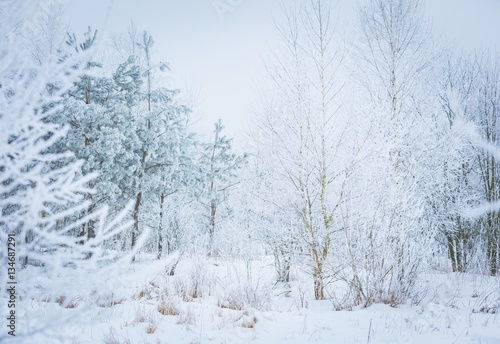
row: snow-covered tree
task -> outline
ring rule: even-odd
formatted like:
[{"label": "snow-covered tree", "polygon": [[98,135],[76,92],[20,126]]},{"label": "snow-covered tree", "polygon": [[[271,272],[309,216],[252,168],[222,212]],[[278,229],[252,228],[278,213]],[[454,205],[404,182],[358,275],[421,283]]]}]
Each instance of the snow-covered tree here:
[{"label": "snow-covered tree", "polygon": [[[498,54],[496,57],[487,59],[484,63],[478,90],[478,106],[473,120],[478,127],[484,140],[490,145],[498,147],[500,140],[500,122],[499,118],[500,98],[500,69],[498,65]],[[478,155],[478,164],[484,193],[483,193],[485,201],[489,203],[497,203],[500,199],[500,186],[498,182],[500,178],[500,164],[496,155],[486,150],[481,150]],[[497,210],[492,210],[486,213],[482,223],[486,242],[486,255],[488,262],[490,274],[494,276],[499,274],[500,266],[500,212]]]},{"label": "snow-covered tree", "polygon": [[[92,202],[86,212],[91,214],[95,207],[106,203],[113,204],[112,211],[116,211],[124,206],[130,198],[133,176],[131,172],[138,164],[135,148],[139,143],[139,139],[136,129],[136,119],[132,111],[133,107],[141,97],[139,91],[142,82],[138,68],[135,64],[132,57],[119,66],[113,74],[103,75],[103,69],[85,70],[87,74],[78,78],[71,89],[66,92],[61,110],[50,118],[51,122],[69,126],[70,130],[65,138],[59,142],[57,151],[64,151],[68,150],[74,153],[75,158],[85,161],[82,168],[84,173],[99,173],[98,177],[91,182],[91,186],[96,189],[96,194],[89,194],[87,198]],[[90,221],[77,235],[91,238],[95,235],[93,229],[94,222]]]},{"label": "snow-covered tree", "polygon": [[254,242],[260,243],[268,254],[273,254],[277,282],[291,283],[291,270],[293,265],[302,261],[302,256],[306,251],[303,229],[303,223],[299,213],[294,210],[293,198],[290,193],[286,193],[287,183],[276,172],[274,162],[269,160],[266,149],[262,144],[268,140],[258,137],[263,136],[264,132],[259,130],[253,134],[254,152],[250,157],[249,166],[243,174],[242,191],[238,194],[238,199],[244,198],[248,204],[245,208],[238,211],[239,216],[250,228],[250,234]]},{"label": "snow-covered tree", "polygon": [[278,28],[282,36],[283,50],[275,52],[276,58],[268,67],[270,78],[274,83],[273,91],[264,104],[259,127],[266,135],[264,141],[266,158],[271,162],[276,185],[281,186],[280,195],[287,198],[289,209],[288,219],[301,218],[302,233],[300,238],[307,250],[311,274],[314,280],[314,294],[316,299],[324,299],[326,285],[332,272],[327,270],[327,263],[336,244],[335,236],[342,229],[339,222],[339,207],[345,200],[345,185],[357,160],[357,148],[350,147],[349,117],[343,106],[343,86],[340,68],[343,63],[342,43],[331,16],[331,9],[326,1],[310,1],[297,11],[287,10],[285,26]]},{"label": "snow-covered tree", "polygon": [[435,226],[428,215],[432,206],[428,201],[433,169],[441,163],[434,158],[441,147],[437,145],[432,92],[433,86],[429,81],[432,70],[433,47],[429,29],[423,16],[423,4],[418,1],[368,0],[359,6],[359,41],[352,58],[354,69],[353,79],[358,81],[355,116],[358,120],[358,142],[367,142],[362,149],[363,163],[357,168],[347,186],[348,201],[341,208],[344,239],[343,252],[338,259],[341,265],[338,276],[348,284],[352,303],[368,305],[378,301],[393,303],[405,302],[412,294],[418,273],[423,266],[425,255],[417,252],[431,252]]},{"label": "snow-covered tree", "polygon": [[146,189],[144,201],[146,206],[144,216],[149,218],[147,224],[156,231],[157,256],[161,258],[165,236],[167,240],[167,246],[172,246],[168,239],[168,231],[167,224],[172,214],[167,213],[167,203],[173,202],[172,195],[184,192],[186,188],[191,186],[194,179],[192,175],[196,169],[193,165],[194,154],[194,137],[188,130],[186,123],[189,109],[177,100],[178,91],[160,88],[153,91],[149,99],[151,108],[150,114],[154,115],[151,119],[151,127],[142,132],[147,135],[149,162],[145,170],[148,174],[144,180]]},{"label": "snow-covered tree", "polygon": [[204,217],[208,220],[203,222],[203,226],[207,231],[209,240],[208,247],[209,252],[212,253],[217,224],[220,221],[227,215],[223,213],[221,207],[226,201],[231,188],[238,184],[237,173],[244,165],[246,161],[246,154],[242,155],[238,155],[233,152],[232,144],[232,140],[222,133],[224,127],[221,120],[215,123],[213,141],[209,143],[204,143],[199,157],[198,166],[200,170],[200,187],[198,199],[201,204],[206,210],[206,214]]},{"label": "snow-covered tree", "polygon": [[61,51],[64,47],[68,25],[63,18],[65,10],[65,6],[63,2],[59,1],[50,1],[47,5],[40,8],[38,15],[34,19],[33,25],[25,30],[23,39],[28,43],[28,50],[37,64],[41,65],[47,62],[51,59],[58,59],[58,51]]},{"label": "snow-covered tree", "polygon": [[[97,290],[95,286],[87,289],[92,283],[101,283],[110,271],[102,265],[102,244],[113,237],[122,228],[123,216],[106,222],[106,208],[98,209],[77,221],[73,220],[86,210],[90,203],[86,196],[95,192],[88,185],[96,175],[92,174],[82,175],[83,161],[73,160],[71,152],[51,152],[52,147],[65,138],[68,127],[48,120],[62,110],[61,100],[75,79],[83,75],[84,71],[76,67],[85,62],[82,56],[67,57],[64,62],[60,62],[56,55],[46,59],[42,63],[33,61],[23,39],[25,33],[45,3],[5,1],[0,4],[0,38],[0,185],[0,241],[4,248],[12,248],[0,250],[2,261],[9,261],[10,273],[0,275],[0,294],[5,295],[9,275],[11,281],[19,282],[16,286],[16,313],[23,320],[15,335],[19,342],[46,342],[48,336],[60,336],[53,328],[66,320],[51,318],[34,320],[30,300],[55,302],[58,297],[64,307],[69,301],[77,284],[81,295]],[[94,237],[81,243],[72,233],[78,227],[91,220],[98,222]],[[11,337],[5,331],[0,334],[0,341]],[[102,289],[94,297],[101,296]],[[92,275],[92,280],[88,279],[87,274]],[[66,303],[61,296],[67,296]],[[55,89],[50,85],[59,85]]]},{"label": "snow-covered tree", "polygon": [[[177,99],[179,91],[153,85],[153,70],[157,68],[165,71],[164,64],[153,65],[151,54],[153,42],[151,36],[144,32],[143,42],[135,42],[146,57],[139,65],[137,56],[130,56],[113,71],[106,67],[105,63],[86,62],[86,72],[66,94],[62,110],[50,119],[54,122],[70,125],[69,135],[60,143],[59,150],[71,150],[76,157],[85,161],[83,167],[84,173],[96,173],[100,175],[92,182],[98,192],[88,197],[91,202],[87,212],[91,213],[97,205],[107,202],[113,205],[112,211],[119,209],[129,200],[135,200],[132,216],[134,223],[132,231],[122,239],[122,247],[134,247],[138,236],[146,227],[158,231],[153,240],[157,245],[158,255],[161,256],[164,228],[166,199],[186,185],[188,169],[194,170],[191,165],[193,138],[187,129],[187,115],[190,110]],[[83,43],[78,44],[75,35],[69,35],[68,43],[78,55],[90,48],[95,40],[95,35],[89,30]],[[78,235],[92,237],[94,223],[90,222]]]},{"label": "snow-covered tree", "polygon": [[483,213],[479,216],[467,217],[467,210],[482,203],[491,204],[497,203],[500,195],[497,183],[498,175],[498,159],[494,152],[483,146],[498,146],[499,127],[497,121],[497,111],[500,101],[498,85],[499,81],[498,57],[485,52],[476,52],[468,57],[461,57],[448,63],[446,92],[453,97],[443,96],[444,104],[451,124],[463,125],[464,122],[469,122],[476,127],[479,138],[471,138],[463,134],[459,135],[468,143],[467,149],[461,152],[461,159],[463,163],[460,170],[462,177],[461,183],[466,186],[459,195],[461,199],[470,199],[473,195],[472,202],[468,202],[467,207],[461,207],[460,211],[456,216],[456,222],[454,226],[450,226],[447,234],[449,251],[450,256],[454,270],[462,271],[473,270],[487,271],[492,275],[498,274],[498,266],[500,259],[498,250],[499,244],[499,213],[493,209]]},{"label": "snow-covered tree", "polygon": [[434,192],[432,196],[435,211],[432,215],[440,228],[437,238],[438,241],[446,251],[451,263],[453,271],[464,272],[474,270],[478,267],[480,251],[480,229],[476,220],[469,218],[465,214],[469,208],[477,206],[481,199],[475,165],[475,153],[473,144],[460,132],[463,123],[470,121],[470,113],[473,109],[473,102],[475,86],[478,75],[479,65],[474,59],[463,56],[449,56],[443,68],[440,96],[446,123],[441,127],[445,129],[440,137],[443,150],[439,158],[442,163],[442,167],[436,174]]}]

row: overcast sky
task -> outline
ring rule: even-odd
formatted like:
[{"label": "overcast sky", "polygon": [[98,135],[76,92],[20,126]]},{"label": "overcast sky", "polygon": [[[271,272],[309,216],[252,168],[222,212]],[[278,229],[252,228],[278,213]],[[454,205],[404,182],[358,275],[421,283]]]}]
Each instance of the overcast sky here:
[{"label": "overcast sky", "polygon": [[[258,86],[265,72],[263,62],[276,40],[273,18],[280,18],[280,0],[114,0],[74,0],[69,2],[66,14],[72,31],[81,35],[89,25],[99,30],[104,37],[110,32],[123,32],[132,20],[140,30],[146,29],[155,39],[156,58],[170,63],[173,86],[184,91],[199,92],[198,111],[201,115],[200,128],[212,129],[212,123],[221,117],[230,136],[238,136],[244,133],[252,115],[252,109],[258,101]],[[436,31],[461,47],[470,49],[482,47],[500,47],[500,0],[427,0],[428,15]],[[353,23],[357,0],[332,0],[332,4],[339,9],[343,20]]]}]

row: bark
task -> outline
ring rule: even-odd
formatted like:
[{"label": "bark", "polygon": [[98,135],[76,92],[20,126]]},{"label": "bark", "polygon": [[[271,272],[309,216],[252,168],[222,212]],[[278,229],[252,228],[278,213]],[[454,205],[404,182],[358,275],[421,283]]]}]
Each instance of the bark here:
[{"label": "bark", "polygon": [[215,200],[212,200],[210,206],[210,219],[209,226],[210,238],[212,242],[213,242],[215,231],[215,217],[217,208]]},{"label": "bark", "polygon": [[[139,213],[140,205],[142,198],[142,191],[139,191],[137,195],[136,200],[134,207],[133,219],[134,221],[133,229],[131,235],[131,249],[134,249],[136,242],[136,236],[139,232]],[[132,258],[132,262],[136,261],[135,260],[135,255],[133,255]]]},{"label": "bark", "polygon": [[313,274],[314,286],[314,291],[315,299],[318,300],[324,300],[325,298],[324,292],[324,288],[323,267],[322,263],[318,263],[314,270]]},{"label": "bark", "polygon": [[163,228],[163,211],[164,207],[165,195],[166,194],[162,193],[160,199],[160,211],[159,215],[160,219],[159,219],[158,240],[158,244],[157,259],[161,259],[163,248],[163,238],[162,234]]}]

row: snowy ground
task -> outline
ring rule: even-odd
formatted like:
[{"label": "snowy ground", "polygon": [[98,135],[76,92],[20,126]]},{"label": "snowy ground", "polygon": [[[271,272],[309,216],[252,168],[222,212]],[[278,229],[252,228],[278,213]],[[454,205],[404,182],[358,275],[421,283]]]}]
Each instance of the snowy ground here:
[{"label": "snowy ground", "polygon": [[[44,328],[45,332],[33,333],[23,339],[18,336],[14,342],[37,343],[231,343],[471,343],[500,343],[500,279],[471,275],[436,272],[425,277],[431,287],[418,305],[403,305],[395,308],[382,304],[350,310],[336,311],[331,301],[313,301],[311,283],[305,274],[295,270],[291,286],[273,285],[274,272],[271,259],[248,263],[226,259],[206,259],[184,260],[178,264],[174,277],[166,273],[166,262],[141,257],[140,261],[127,268],[109,273],[105,281],[97,286],[99,292],[84,294],[85,286],[67,291],[64,299],[52,296],[43,301],[26,300],[18,301],[18,333],[22,334],[33,328]],[[68,319],[61,324],[60,319]]]}]

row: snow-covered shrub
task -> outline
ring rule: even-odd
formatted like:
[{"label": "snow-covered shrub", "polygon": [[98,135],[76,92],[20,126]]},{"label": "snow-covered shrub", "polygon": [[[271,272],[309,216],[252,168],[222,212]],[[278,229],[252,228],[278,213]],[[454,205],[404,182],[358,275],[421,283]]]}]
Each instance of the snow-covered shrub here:
[{"label": "snow-covered shrub", "polygon": [[478,313],[483,313],[498,314],[500,311],[500,287],[491,288],[486,290],[478,296],[473,308],[473,312]]},{"label": "snow-covered shrub", "polygon": [[158,312],[162,314],[163,315],[178,315],[179,313],[178,307],[175,302],[171,297],[164,297],[159,303],[157,307]]},{"label": "snow-covered shrub", "polygon": [[269,310],[271,306],[270,291],[265,287],[259,286],[259,284],[253,284],[248,282],[241,284],[232,286],[221,293],[218,298],[218,306],[222,308],[226,308],[234,310],[244,310],[249,308],[253,308],[262,311]]}]

